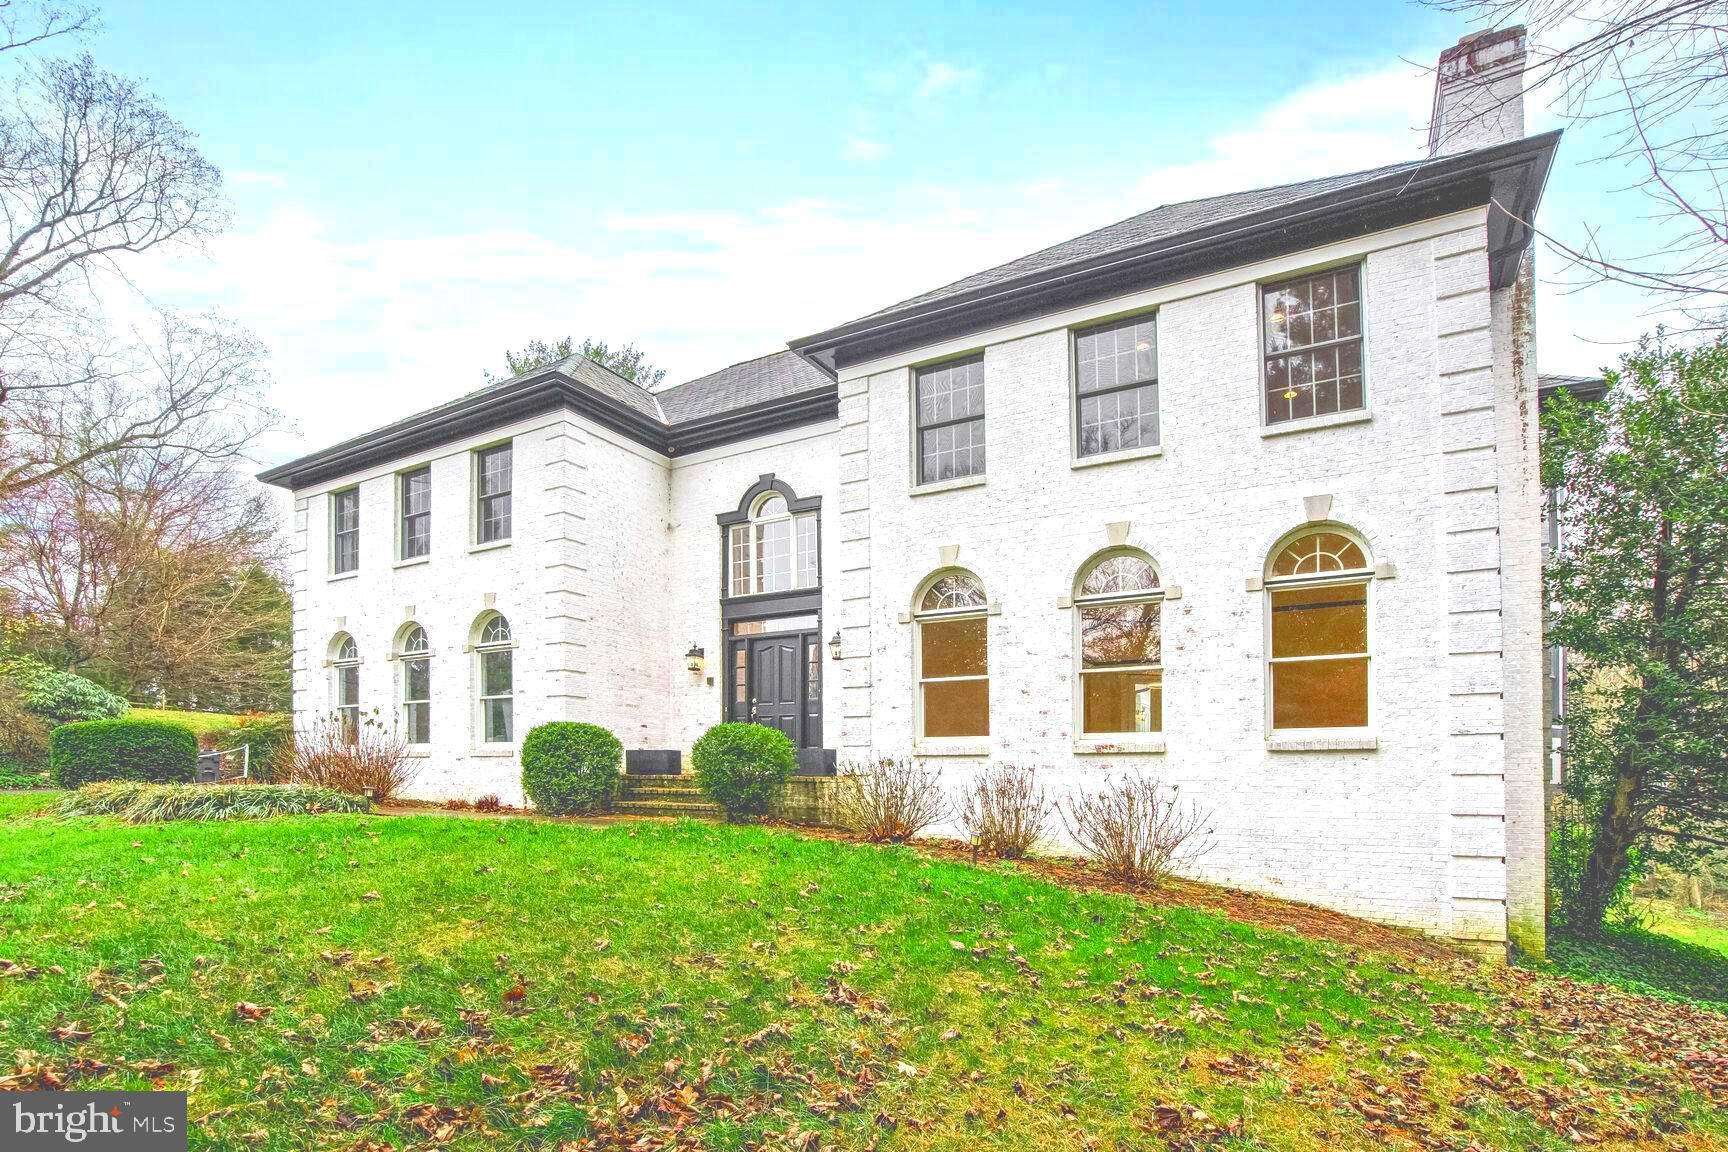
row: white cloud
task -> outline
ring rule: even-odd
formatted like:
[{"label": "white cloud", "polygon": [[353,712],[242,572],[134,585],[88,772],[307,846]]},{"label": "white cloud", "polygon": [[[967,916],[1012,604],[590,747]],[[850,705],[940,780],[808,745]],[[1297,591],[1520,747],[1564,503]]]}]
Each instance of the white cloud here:
[{"label": "white cloud", "polygon": [[923,73],[916,90],[917,96],[923,99],[930,99],[951,91],[966,92],[976,87],[980,76],[978,69],[961,67],[946,61],[926,59],[922,61]]},{"label": "white cloud", "polygon": [[841,153],[845,159],[862,163],[869,163],[880,159],[886,151],[886,146],[881,140],[863,136],[853,136],[848,139]]},{"label": "white cloud", "polygon": [[[997,186],[905,186],[866,204],[792,199],[753,211],[613,217],[594,233],[546,235],[504,228],[370,240],[341,236],[333,223],[274,192],[202,256],[154,261],[137,280],[153,298],[177,306],[215,306],[258,331],[273,350],[278,404],[298,423],[299,438],[269,448],[276,459],[326,445],[481,386],[483,368],[499,368],[503,351],[536,337],[585,336],[638,343],[678,381],[781,347],[785,341],[1162,203],[1364,168],[1420,155],[1429,81],[1416,69],[1402,66],[1296,90],[1246,123],[1228,127],[1190,157],[1150,168],[1139,178],[1051,180],[1036,173]],[[1587,369],[1605,358],[1576,342],[1566,321],[1587,319],[1577,296],[1552,309],[1544,287],[1542,355],[1546,370]]]}]

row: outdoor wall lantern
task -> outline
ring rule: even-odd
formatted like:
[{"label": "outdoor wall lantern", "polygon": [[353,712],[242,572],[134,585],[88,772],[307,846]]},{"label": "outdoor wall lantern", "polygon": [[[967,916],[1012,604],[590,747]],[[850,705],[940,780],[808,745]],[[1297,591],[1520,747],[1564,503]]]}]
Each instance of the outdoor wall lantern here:
[{"label": "outdoor wall lantern", "polygon": [[691,674],[699,677],[703,671],[705,655],[704,648],[693,644],[686,654],[685,661],[686,668]]},{"label": "outdoor wall lantern", "polygon": [[842,650],[842,640],[840,632],[836,630],[828,642],[828,646],[832,659],[836,661],[841,660]]}]

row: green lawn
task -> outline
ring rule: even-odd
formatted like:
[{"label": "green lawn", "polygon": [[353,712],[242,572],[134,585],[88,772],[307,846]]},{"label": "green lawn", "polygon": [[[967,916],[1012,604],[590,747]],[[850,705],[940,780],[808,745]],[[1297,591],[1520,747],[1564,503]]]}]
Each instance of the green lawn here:
[{"label": "green lawn", "polygon": [[848,1148],[1373,1148],[1391,1141],[1437,1148],[1574,1148],[1569,1131],[1610,1140],[1678,1133],[1691,1148],[1728,1148],[1721,1066],[1685,1057],[1728,1035],[1728,1016],[1520,972],[1428,961],[1246,926],[1205,912],[1068,889],[1016,873],[759,829],[688,823],[587,826],[531,820],[326,816],[226,824],[57,823],[34,796],[0,798],[0,1071],[15,1084],[189,1088],[196,1148],[605,1148],[682,1133],[682,1147],[785,1148]]},{"label": "green lawn", "polygon": [[1716,912],[1686,908],[1672,902],[1656,900],[1641,900],[1636,903],[1636,911],[1647,917],[1649,931],[1720,953],[1728,965],[1728,917]]}]

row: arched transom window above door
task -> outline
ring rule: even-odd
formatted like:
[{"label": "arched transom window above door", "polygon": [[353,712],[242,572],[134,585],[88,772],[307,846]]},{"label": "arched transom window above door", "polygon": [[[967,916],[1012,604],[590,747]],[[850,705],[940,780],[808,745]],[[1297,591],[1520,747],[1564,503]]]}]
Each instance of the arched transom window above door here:
[{"label": "arched transom window above door", "polygon": [[799,500],[788,486],[767,476],[748,492],[738,512],[720,517],[726,528],[726,595],[734,597],[787,592],[819,586],[819,498]]}]

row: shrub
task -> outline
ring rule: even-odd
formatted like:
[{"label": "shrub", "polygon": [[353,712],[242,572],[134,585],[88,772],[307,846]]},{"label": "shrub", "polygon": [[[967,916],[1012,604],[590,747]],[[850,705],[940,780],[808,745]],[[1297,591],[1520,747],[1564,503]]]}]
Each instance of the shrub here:
[{"label": "shrub", "polygon": [[533,728],[524,739],[521,754],[523,790],[536,809],[552,815],[588,814],[608,808],[618,787],[623,756],[622,744],[610,731],[596,725],[574,722],[549,722]]},{"label": "shrub", "polygon": [[494,813],[503,811],[505,807],[500,797],[495,794],[485,794],[476,799],[472,806],[476,812]]},{"label": "shrub", "polygon": [[788,779],[796,770],[796,754],[790,739],[778,729],[749,723],[723,723],[710,728],[692,747],[692,761],[696,779],[703,792],[733,819],[766,814],[777,804]]},{"label": "shrub", "polygon": [[120,780],[159,782],[191,781],[194,776],[198,751],[197,738],[189,727],[162,720],[123,717],[61,724],[50,735],[50,768],[55,785],[71,789],[93,781]]},{"label": "shrub", "polygon": [[124,699],[90,680],[72,673],[54,670],[35,662],[15,661],[11,667],[21,687],[23,704],[31,712],[55,724],[110,719],[122,716],[130,707]]},{"label": "shrub", "polygon": [[851,765],[838,781],[835,802],[840,824],[874,842],[902,841],[943,819],[949,810],[937,772],[928,770],[912,758],[884,758],[870,765]]},{"label": "shrub", "polygon": [[15,771],[0,764],[0,790],[40,789],[50,787],[50,781],[46,774]]},{"label": "shrub", "polygon": [[25,708],[20,687],[0,677],[0,772],[26,776],[45,771],[49,757],[48,737],[53,725]]},{"label": "shrub", "polygon": [[1183,808],[1175,788],[1164,790],[1156,780],[1134,775],[1107,783],[1096,793],[1071,797],[1065,808],[1058,806],[1069,835],[1104,867],[1109,876],[1132,885],[1158,885],[1181,865],[1191,861],[1205,850],[1197,838],[1205,834],[1206,817],[1191,806]]},{"label": "shrub", "polygon": [[983,851],[1005,859],[1021,859],[1043,839],[1051,805],[1032,768],[1012,765],[990,767],[974,777],[961,799],[959,818],[968,835]]},{"label": "shrub", "polygon": [[286,777],[286,761],[295,737],[292,717],[284,713],[254,713],[237,716],[233,726],[220,733],[216,747],[231,748],[244,744],[250,746],[249,769],[252,780],[269,781]]},{"label": "shrub", "polygon": [[294,737],[294,741],[276,756],[278,775],[288,783],[370,797],[380,803],[394,798],[413,779],[414,769],[406,758],[406,742],[398,733],[383,726],[375,717],[368,717],[352,731],[335,715],[315,719]]},{"label": "shrub", "polygon": [[125,780],[87,785],[61,800],[58,811],[62,817],[109,815],[133,824],[183,820],[228,820],[259,819],[282,815],[367,812],[371,805],[364,797],[327,788],[250,784],[215,785],[138,783]]}]

